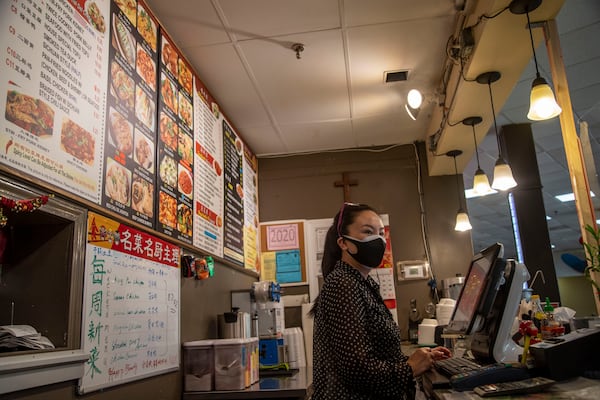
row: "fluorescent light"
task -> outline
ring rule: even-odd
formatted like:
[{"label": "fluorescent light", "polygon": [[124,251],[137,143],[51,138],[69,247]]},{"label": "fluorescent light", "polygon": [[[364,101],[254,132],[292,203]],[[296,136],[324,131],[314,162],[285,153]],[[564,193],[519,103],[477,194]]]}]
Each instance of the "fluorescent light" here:
[{"label": "fluorescent light", "polygon": [[[555,198],[562,202],[565,202],[574,201],[575,199],[574,193],[570,192],[572,193],[567,193],[560,195],[555,196]],[[591,190],[590,193],[590,197],[595,197],[595,195]]]},{"label": "fluorescent light", "polygon": [[546,216],[546,220],[548,221],[552,219],[550,216]]},{"label": "fluorescent light", "polygon": [[492,194],[498,193],[499,192],[490,188],[490,191],[489,191],[485,193],[478,193],[473,189],[466,189],[465,192],[465,198],[468,199],[478,197],[482,197],[487,195]]}]

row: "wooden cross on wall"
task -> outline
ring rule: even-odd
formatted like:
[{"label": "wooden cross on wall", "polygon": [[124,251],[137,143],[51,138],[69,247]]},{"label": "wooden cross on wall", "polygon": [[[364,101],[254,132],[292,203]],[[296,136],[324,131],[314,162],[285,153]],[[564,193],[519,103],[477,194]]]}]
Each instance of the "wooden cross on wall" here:
[{"label": "wooden cross on wall", "polygon": [[356,186],[358,185],[358,181],[349,178],[349,174],[343,171],[342,176],[342,180],[340,181],[335,181],[334,184],[335,187],[343,187],[343,190],[344,202],[349,202],[351,201],[350,196],[350,187],[352,186]]}]

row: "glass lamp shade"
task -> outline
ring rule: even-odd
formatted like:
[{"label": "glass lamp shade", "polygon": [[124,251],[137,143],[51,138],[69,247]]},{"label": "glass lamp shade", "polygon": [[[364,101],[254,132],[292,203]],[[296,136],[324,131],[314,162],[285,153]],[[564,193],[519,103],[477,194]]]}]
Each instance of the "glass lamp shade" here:
[{"label": "glass lamp shade", "polygon": [[413,108],[407,104],[405,104],[405,109],[407,113],[412,120],[416,120],[420,110],[420,108]]},{"label": "glass lamp shade", "polygon": [[517,184],[513,177],[511,168],[502,158],[498,158],[494,170],[494,177],[492,187],[494,189],[505,191],[518,185]]},{"label": "glass lamp shade", "polygon": [[478,168],[474,176],[473,186],[473,190],[476,194],[481,195],[488,194],[491,190],[490,184],[487,176],[482,169]]},{"label": "glass lamp shade", "polygon": [[533,82],[530,97],[530,108],[526,118],[531,120],[538,121],[550,119],[559,115],[563,111],[558,104],[557,104],[552,90],[544,78],[538,76]]},{"label": "glass lamp shade", "polygon": [[465,231],[470,230],[473,228],[472,227],[469,220],[468,214],[461,209],[459,209],[459,210],[456,217],[456,221],[455,230],[458,231]]},{"label": "glass lamp shade", "polygon": [[408,104],[411,108],[416,109],[420,107],[422,103],[422,98],[423,100],[421,93],[416,89],[411,89],[408,94],[407,96],[407,100]]}]

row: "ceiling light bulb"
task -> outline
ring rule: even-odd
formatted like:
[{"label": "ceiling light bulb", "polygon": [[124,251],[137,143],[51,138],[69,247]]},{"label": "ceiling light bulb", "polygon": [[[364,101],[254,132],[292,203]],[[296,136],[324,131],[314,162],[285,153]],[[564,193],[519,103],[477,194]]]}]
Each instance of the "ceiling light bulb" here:
[{"label": "ceiling light bulb", "polygon": [[536,121],[551,119],[559,115],[562,110],[556,102],[551,88],[544,78],[538,77],[533,82],[530,97],[530,108],[526,118]]},{"label": "ceiling light bulb", "polygon": [[478,169],[474,175],[473,188],[474,192],[479,195],[484,195],[490,193],[491,189],[488,178],[482,169]]},{"label": "ceiling light bulb", "polygon": [[461,209],[457,212],[455,230],[463,232],[464,231],[471,230],[472,228],[467,213],[463,212],[465,211]]},{"label": "ceiling light bulb", "polygon": [[504,191],[517,186],[517,184],[513,177],[511,168],[500,156],[496,162],[494,170],[494,180],[493,178],[492,188],[495,189]]},{"label": "ceiling light bulb", "polygon": [[408,104],[411,108],[416,109],[420,107],[423,99],[421,93],[416,89],[411,89],[408,94],[407,96],[407,100]]}]

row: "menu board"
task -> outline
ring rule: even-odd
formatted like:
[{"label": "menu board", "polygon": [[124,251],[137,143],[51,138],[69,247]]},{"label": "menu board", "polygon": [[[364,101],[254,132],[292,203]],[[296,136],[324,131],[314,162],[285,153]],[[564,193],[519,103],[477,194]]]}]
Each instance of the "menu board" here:
[{"label": "menu board", "polygon": [[195,77],[194,82],[194,149],[195,171],[194,214],[193,218],[194,234],[194,246],[217,256],[223,257],[223,218],[224,206],[223,151],[222,129],[223,117],[219,110],[218,104],[214,101],[200,80]]},{"label": "menu board", "polygon": [[0,68],[0,110],[4,118],[0,118],[0,162],[20,171],[55,185],[98,204],[100,195],[104,130],[109,37],[108,21],[110,4],[108,0],[72,0],[68,1],[48,0],[42,2],[30,0],[14,0],[0,2],[0,46],[5,53]]},{"label": "menu board", "polygon": [[95,213],[90,212],[88,216],[88,234],[86,251],[82,327],[82,350],[90,355],[85,365],[83,377],[79,380],[79,392],[83,393],[178,369],[180,344],[179,325],[180,278],[179,261],[180,251],[179,247]]},{"label": "menu board", "polygon": [[106,113],[105,157],[103,179],[102,205],[108,209],[148,227],[154,227],[155,162],[154,153],[156,138],[157,65],[157,23],[142,3],[120,2],[113,2],[110,11],[110,34],[108,95]]},{"label": "menu board", "polygon": [[5,50],[4,62],[0,64],[0,119],[0,164],[100,206],[123,218],[246,268],[259,270],[259,249],[257,187],[257,159],[235,130],[181,52],[143,0],[11,0],[0,2],[0,43]]},{"label": "menu board", "polygon": [[158,181],[158,213],[157,230],[176,238],[186,243],[192,244],[193,230],[194,166],[193,139],[194,126],[193,93],[193,77],[191,68],[179,52],[165,32],[161,30],[160,41],[161,54],[160,59],[160,99],[158,113],[159,136],[157,150],[158,155],[157,160],[159,170]]},{"label": "menu board", "polygon": [[243,143],[224,118],[223,121],[223,146],[224,168],[224,243],[223,254],[224,258],[239,265],[244,265],[243,231],[244,217],[243,198],[244,194],[243,185]]},{"label": "menu board", "polygon": [[243,238],[244,250],[244,266],[246,268],[258,271],[260,268],[260,259],[259,255],[260,245],[258,229],[259,222],[258,209],[258,195],[257,176],[258,162],[256,157],[247,146],[244,146],[243,171],[243,194],[244,216]]}]

